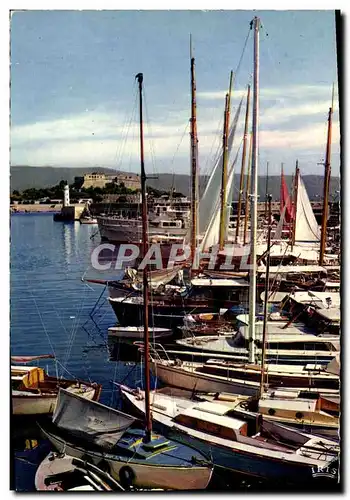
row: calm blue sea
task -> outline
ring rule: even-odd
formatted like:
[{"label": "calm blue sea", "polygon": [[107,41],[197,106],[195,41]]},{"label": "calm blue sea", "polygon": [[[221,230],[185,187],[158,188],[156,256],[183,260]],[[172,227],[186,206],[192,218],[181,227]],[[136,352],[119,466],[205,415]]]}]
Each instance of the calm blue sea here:
[{"label": "calm blue sea", "polygon": [[[72,375],[78,378],[100,382],[103,386],[101,402],[118,407],[118,394],[113,387],[112,380],[125,381],[131,385],[140,385],[141,373],[139,368],[132,363],[110,361],[107,339],[107,328],[116,323],[116,318],[107,301],[104,286],[83,283],[82,277],[97,277],[98,275],[91,267],[90,258],[93,248],[99,244],[98,228],[94,225],[82,225],[78,222],[69,224],[60,222],[54,222],[52,214],[17,214],[11,216],[11,239],[10,264],[11,268],[10,289],[10,315],[11,355],[24,355],[54,354],[60,364],[56,364],[50,360],[42,360],[39,365],[48,369],[50,374],[55,375],[57,366],[59,374],[68,378]],[[43,442],[34,450],[25,450],[26,443],[13,439],[14,448],[13,465],[15,480],[14,488],[21,491],[34,491],[34,477],[37,465],[48,452],[47,444]],[[117,276],[112,271],[108,277]]]},{"label": "calm blue sea", "polygon": [[[113,348],[113,358],[118,361],[111,361],[107,338],[107,328],[117,322],[108,301],[104,286],[82,282],[83,277],[118,279],[120,271],[99,273],[90,266],[91,251],[100,243],[97,226],[54,222],[52,214],[17,214],[11,216],[10,335],[11,355],[24,355],[55,354],[58,364],[50,360],[42,360],[39,365],[46,368],[52,376],[57,370],[60,375],[94,381],[102,384],[101,402],[114,407],[121,407],[117,391],[111,381],[124,382],[131,386],[142,386],[142,376],[140,366],[135,362],[136,350],[127,361],[120,361],[125,358],[118,345]],[[39,438],[34,426],[11,419],[11,453],[12,479],[11,488],[20,491],[35,491],[34,480],[37,467],[50,451],[50,444]],[[253,491],[252,482],[222,473],[213,477],[211,490]],[[262,491],[262,485],[258,483],[254,491]],[[274,485],[266,485],[267,490],[273,489]]]}]

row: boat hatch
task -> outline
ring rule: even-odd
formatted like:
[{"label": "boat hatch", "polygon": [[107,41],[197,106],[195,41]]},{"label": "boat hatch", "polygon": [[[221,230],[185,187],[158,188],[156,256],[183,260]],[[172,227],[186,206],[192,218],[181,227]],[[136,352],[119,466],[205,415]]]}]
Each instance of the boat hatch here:
[{"label": "boat hatch", "polygon": [[181,425],[203,432],[211,434],[219,437],[236,441],[238,440],[238,435],[247,436],[247,423],[233,418],[196,410],[192,408],[186,410],[174,418],[174,423]]},{"label": "boat hatch", "polygon": [[206,413],[210,413],[216,415],[225,415],[227,411],[229,411],[232,407],[233,406],[222,404],[223,403],[207,402],[202,402],[197,404],[197,405],[193,407],[194,410],[198,410]]},{"label": "boat hatch", "polygon": [[269,399],[259,400],[259,410],[263,413],[267,413],[271,408],[275,410],[294,411],[306,411],[308,412],[317,410],[317,400],[285,400]]}]

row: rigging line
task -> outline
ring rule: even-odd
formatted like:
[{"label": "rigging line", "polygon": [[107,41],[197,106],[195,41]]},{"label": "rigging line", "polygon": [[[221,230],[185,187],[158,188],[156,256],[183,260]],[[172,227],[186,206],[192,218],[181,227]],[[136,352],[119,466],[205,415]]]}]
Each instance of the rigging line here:
[{"label": "rigging line", "polygon": [[173,166],[176,154],[177,154],[185,136],[187,132],[189,125],[190,122],[188,120],[187,123],[181,138],[171,160],[170,165]]},{"label": "rigging line", "polygon": [[[52,300],[50,301],[63,329],[67,335],[68,341],[68,345],[67,350],[69,349],[69,354],[71,351],[72,346],[71,344],[74,340],[77,331],[78,325],[78,321],[79,321],[83,305],[85,301],[87,293],[85,288],[85,293],[83,302],[82,302],[80,310],[76,316],[75,316],[70,335],[62,320],[57,310],[53,301]],[[64,360],[64,363],[67,363],[69,359],[69,355],[67,359],[67,351],[66,352]],[[79,257],[79,253],[78,251],[78,255]]]},{"label": "rigging line", "polygon": [[[207,154],[206,161],[204,167],[200,172],[201,176],[206,176],[206,175],[210,176],[219,158],[221,147],[222,149],[222,142],[220,136],[223,126],[223,118],[221,113],[217,128],[212,141],[210,151],[208,156]],[[214,154],[213,153],[214,147],[217,142],[216,150]],[[211,165],[210,167],[209,162]]]},{"label": "rigging line", "polygon": [[136,82],[134,82],[133,86],[133,90],[134,98],[130,114],[128,120],[128,113],[125,114],[125,118],[122,129],[122,140],[119,144],[119,148],[117,148],[114,159],[117,166],[121,161],[122,156],[124,152],[125,145],[131,125],[135,111],[137,103],[137,99]]},{"label": "rigging line", "polygon": [[73,323],[71,335],[70,340],[63,363],[66,366],[68,363],[77,332],[78,331],[79,323],[80,318],[86,298],[87,293],[87,289],[85,289],[85,293],[81,302],[80,310],[78,312]]},{"label": "rigging line", "polygon": [[[133,111],[136,101],[134,98],[134,103],[132,108],[131,109],[131,113],[128,119],[128,116],[125,112],[125,117],[124,122],[121,129],[120,139],[121,140],[117,142],[117,145],[114,156],[114,165],[116,166],[120,165],[122,157],[123,150],[125,145],[126,138],[131,124],[131,118],[133,114]],[[136,98],[136,93],[135,96]]]},{"label": "rigging line", "polygon": [[[77,379],[77,377],[73,374],[58,360],[57,359],[57,363],[62,369],[63,370],[70,375],[73,379]],[[57,374],[57,378],[59,378],[58,376]]]},{"label": "rigging line", "polygon": [[83,361],[82,367],[85,373],[86,380],[88,380],[91,384],[92,380],[90,375],[92,370],[91,364],[89,361],[89,366],[87,366],[89,360],[88,356],[88,352],[87,350],[83,350],[82,353],[82,358],[84,362]]},{"label": "rigging line", "polygon": [[[242,97],[239,104],[236,109],[233,121],[230,126],[229,135],[233,133],[233,137],[232,144],[231,148],[233,148],[234,138],[235,137],[238,125],[240,112],[242,103],[243,101],[243,95]],[[222,144],[221,146],[220,140],[219,142],[215,156],[214,158],[213,156],[213,167],[211,170],[210,175],[211,175],[214,169],[218,164],[220,160],[221,156]],[[217,140],[220,138],[218,137],[215,139]],[[231,157],[231,153],[230,151],[230,155]]]},{"label": "rigging line", "polygon": [[[132,117],[132,121],[133,121],[131,129],[131,135],[130,140],[131,146],[129,149],[129,153],[128,164],[127,168],[130,173],[131,167],[131,165],[134,160],[133,159],[133,146],[136,142],[135,140],[136,136],[137,122],[136,111],[136,107],[135,109],[135,116]],[[123,155],[124,157],[124,152]]]},{"label": "rigging line", "polygon": [[153,173],[155,173],[155,167],[153,155],[153,137],[151,128],[147,102],[147,96],[145,87],[143,87],[143,91],[144,115],[144,122],[147,128],[147,135],[149,138],[148,142],[149,148],[149,152],[151,157],[151,161],[153,170]]},{"label": "rigging line", "polygon": [[[137,93],[136,88],[135,86],[134,93],[134,102],[132,110],[127,127],[126,132],[123,137],[123,139],[120,150],[120,158],[119,158],[117,166],[121,169],[123,165],[123,159],[125,156],[125,152],[126,144],[128,143],[130,135],[131,135],[130,131],[132,130],[133,136],[135,133],[136,111],[137,111]],[[132,137],[131,142],[132,145],[134,139]],[[130,148],[130,152],[131,150],[133,148]]]},{"label": "rigging line", "polygon": [[[69,349],[69,347],[75,337],[76,333],[76,330],[74,333],[75,324],[78,320],[80,317],[80,311],[76,317],[74,322],[72,328],[71,332],[69,333],[60,316],[55,306],[55,304],[51,299],[50,302],[59,321],[68,338],[68,345],[67,349]],[[69,358],[67,359],[67,351],[65,355],[65,359],[64,363],[67,363]],[[58,364],[62,365],[62,363],[58,361]],[[58,377],[58,372],[57,374],[57,379]],[[71,348],[70,346],[70,350],[71,352]],[[82,305],[81,308],[82,310]]]},{"label": "rigging line", "polygon": [[236,79],[237,75],[239,72],[241,65],[245,52],[248,42],[250,36],[252,31],[251,26],[250,28],[249,26],[248,31],[243,48],[238,64],[234,73],[234,82],[236,82]]},{"label": "rigging line", "polygon": [[148,132],[150,138],[149,143],[152,165],[153,169],[153,173],[155,174],[159,173],[157,171],[155,157],[154,142],[151,124],[150,118],[148,110],[147,97],[145,87],[144,87],[143,91],[144,95],[145,115]]},{"label": "rigging line", "polygon": [[[280,74],[280,69],[279,71],[278,66],[274,57],[271,52],[270,47],[271,43],[268,41],[265,47],[266,47],[267,55],[273,67],[275,74],[278,75]],[[287,107],[285,103],[285,99],[279,100],[281,99],[276,99],[276,103],[269,108],[269,112],[278,106],[277,110],[278,109],[282,107],[283,109],[287,109]],[[289,139],[288,138],[288,134],[285,135],[285,140],[286,144],[289,149],[289,150],[293,150],[293,145]],[[265,36],[265,42],[269,39],[268,34],[265,29],[263,25],[261,25],[262,32],[264,32]],[[285,121],[288,121],[288,117],[287,115],[287,120]]]},{"label": "rigging line", "polygon": [[[237,188],[235,183],[233,183],[233,192],[235,193],[239,193],[239,185]],[[243,144],[243,140],[245,139],[242,138],[240,143],[238,147],[238,152],[239,152]]]},{"label": "rigging line", "polygon": [[[92,310],[90,311],[89,315],[91,318],[96,308],[105,292],[107,288],[107,284],[105,284],[100,295],[95,303],[95,304]],[[90,288],[95,291],[91,286]],[[99,308],[101,307],[100,305]]]},{"label": "rigging line", "polygon": [[[110,313],[110,309],[109,308],[105,308],[105,309],[101,314],[99,318],[99,322],[102,323],[106,316]],[[106,305],[107,304],[107,300],[105,297],[105,299],[101,304],[95,313],[95,314],[102,309],[102,307]],[[103,330],[99,329],[101,333],[101,331]]]},{"label": "rigging line", "polygon": [[[44,330],[49,342],[51,348],[54,355],[55,359],[56,377],[59,378],[57,366],[58,365],[62,366],[65,369],[62,364],[57,358],[54,348],[44,324],[39,308],[38,308],[36,300],[30,287],[29,286],[30,292],[31,294],[33,299],[40,319]],[[50,301],[63,329],[67,335],[68,337],[68,332],[60,317],[53,301]],[[67,372],[71,375],[69,371],[66,369]]]},{"label": "rigging line", "polygon": [[[35,304],[36,309],[38,314],[43,328],[45,333],[51,349],[54,356],[56,369],[56,375],[58,379],[57,362],[58,364],[58,362],[53,345],[47,331],[45,326],[39,309],[37,303],[30,286],[29,287],[30,294],[31,294]],[[28,278],[27,281],[29,281]]]}]

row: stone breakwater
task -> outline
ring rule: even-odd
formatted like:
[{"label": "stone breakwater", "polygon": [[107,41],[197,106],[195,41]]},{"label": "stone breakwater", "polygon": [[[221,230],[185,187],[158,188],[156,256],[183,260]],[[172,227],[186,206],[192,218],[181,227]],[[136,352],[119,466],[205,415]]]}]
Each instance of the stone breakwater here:
[{"label": "stone breakwater", "polygon": [[54,213],[56,212],[60,212],[62,205],[60,204],[51,204],[53,205],[45,204],[11,204],[10,207],[10,212],[13,213],[33,213],[50,212]]}]

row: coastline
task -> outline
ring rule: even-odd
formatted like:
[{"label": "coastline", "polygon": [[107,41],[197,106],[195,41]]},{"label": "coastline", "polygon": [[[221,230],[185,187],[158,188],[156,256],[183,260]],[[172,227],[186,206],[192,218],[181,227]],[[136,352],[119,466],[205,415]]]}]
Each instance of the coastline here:
[{"label": "coastline", "polygon": [[48,205],[50,204],[10,204],[10,213],[13,214],[37,213],[53,213],[60,212],[63,204]]}]

